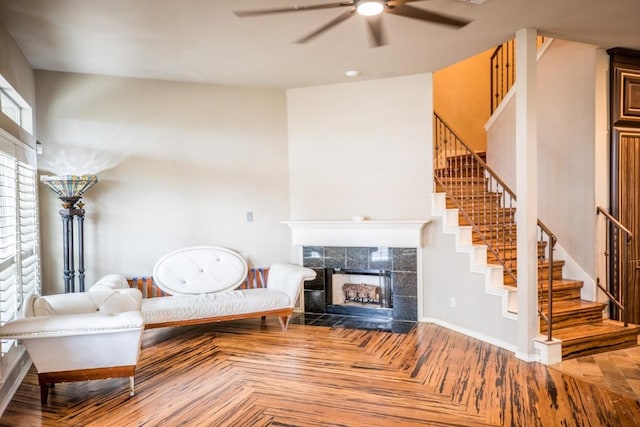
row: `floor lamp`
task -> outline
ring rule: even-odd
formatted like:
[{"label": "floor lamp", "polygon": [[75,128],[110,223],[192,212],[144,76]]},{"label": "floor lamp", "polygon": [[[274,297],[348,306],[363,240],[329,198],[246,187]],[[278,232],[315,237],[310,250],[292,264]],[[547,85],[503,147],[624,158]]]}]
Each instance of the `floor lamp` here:
[{"label": "floor lamp", "polygon": [[62,202],[63,209],[59,211],[63,226],[63,248],[65,293],[75,292],[74,234],[74,218],[77,218],[78,232],[78,270],[79,292],[84,292],[85,284],[84,251],[84,241],[83,226],[85,210],[83,209],[84,205],[80,200],[82,196],[86,191],[97,183],[97,176],[89,175],[77,176],[73,175],[61,176],[45,176],[40,177],[41,181],[54,191]]}]

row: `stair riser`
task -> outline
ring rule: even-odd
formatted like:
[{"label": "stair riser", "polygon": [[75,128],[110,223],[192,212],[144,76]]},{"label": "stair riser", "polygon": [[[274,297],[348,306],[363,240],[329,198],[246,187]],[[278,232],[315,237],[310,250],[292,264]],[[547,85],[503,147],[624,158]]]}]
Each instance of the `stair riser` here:
[{"label": "stair riser", "polygon": [[[553,276],[554,280],[562,280],[564,261],[554,261],[553,272]],[[541,280],[548,280],[549,276],[549,270],[546,266],[540,269],[538,273],[538,278]],[[514,285],[513,280],[505,272],[504,283],[510,285]],[[517,268],[512,269],[517,277]]]},{"label": "stair riser", "polygon": [[[503,245],[509,244],[517,241],[517,235],[508,233],[500,235],[499,233],[493,233],[491,234],[485,235],[485,239],[489,244],[496,245],[502,244]],[[472,241],[475,243],[484,243],[485,242],[479,234],[473,233],[472,236]]]},{"label": "stair riser", "polygon": [[450,181],[443,181],[442,184],[438,183],[436,189],[442,189],[442,191],[447,193],[454,192],[453,196],[462,195],[472,195],[477,197],[486,195],[488,192],[486,183],[481,181],[469,183],[458,181],[448,180]]},{"label": "stair riser", "polygon": [[472,237],[472,242],[479,244],[486,244],[486,242],[493,245],[500,244],[507,244],[511,242],[516,242],[515,236],[508,235],[500,236],[487,236],[487,241],[485,242],[479,235],[473,234]]},{"label": "stair riser", "polygon": [[447,161],[452,163],[457,162],[470,162],[477,163],[476,156],[480,158],[484,162],[486,162],[486,152],[476,152],[475,155],[469,153],[452,155],[447,157]]},{"label": "stair riser", "polygon": [[[562,267],[553,267],[553,280],[562,280]],[[549,279],[549,269],[545,268],[542,272],[538,272],[538,279],[545,280]],[[515,284],[510,276],[506,272],[504,275],[504,285],[514,286]],[[518,270],[515,268],[514,273],[517,278],[518,275]]]},{"label": "stair riser", "polygon": [[[496,249],[500,255],[501,259],[508,261],[517,261],[517,251],[514,247],[513,249],[502,250],[500,249]],[[487,255],[487,261],[490,263],[494,263],[497,259],[492,251],[488,250]],[[544,257],[545,253],[544,248],[538,248],[538,257]],[[512,265],[515,267],[515,264]]]},{"label": "stair riser", "polygon": [[484,172],[484,170],[476,160],[473,156],[463,156],[461,157],[447,158],[447,164],[448,168],[456,168],[463,167],[479,169]]},{"label": "stair riser", "polygon": [[[580,299],[581,296],[580,289],[567,289],[555,290],[555,288],[552,292],[553,301],[567,301],[575,299]],[[542,308],[544,306],[543,312],[546,312],[546,303],[548,300],[548,294],[546,289],[539,289],[539,299]]]},{"label": "stair riser", "polygon": [[[602,310],[598,309],[593,309],[580,312],[579,311],[559,314],[554,314],[552,320],[554,329],[558,329],[577,326],[581,324],[600,321],[602,320]],[[540,324],[540,329],[541,333],[545,333],[547,330],[547,325],[545,321],[541,319]]]},{"label": "stair riser", "polygon": [[562,355],[563,359],[568,359],[595,354],[610,351],[618,350],[637,346],[637,331],[630,331],[624,333],[601,336],[596,339],[587,340],[574,342],[570,340],[562,342]]},{"label": "stair riser", "polygon": [[[498,226],[508,225],[513,223],[513,213],[504,213],[506,214],[495,215],[491,217],[480,218],[478,217],[474,218],[473,221],[477,226],[486,226],[490,224],[495,227]],[[460,214],[459,225],[472,225],[470,221],[465,218],[463,214]]]},{"label": "stair riser", "polygon": [[478,177],[474,176],[468,177],[464,176],[460,177],[448,176],[438,176],[439,180],[445,184],[452,183],[460,184],[465,185],[470,185],[478,183],[486,184],[488,181],[488,179],[484,177]]},{"label": "stair riser", "polygon": [[[472,210],[476,214],[480,214],[489,213],[496,210],[501,208],[498,200],[472,200],[474,199],[468,200],[463,199],[458,201],[462,209],[467,210]],[[459,206],[452,200],[448,199],[446,205],[447,208],[455,208]]]},{"label": "stair riser", "polygon": [[501,227],[501,228],[493,230],[489,232],[479,233],[474,231],[472,236],[474,241],[483,241],[482,236],[489,241],[505,242],[516,242],[517,236],[516,231],[510,229],[506,227]]},{"label": "stair riser", "polygon": [[446,169],[436,169],[435,171],[436,175],[442,177],[446,176],[453,177],[473,177],[475,178],[480,177],[484,177],[484,170],[478,168],[474,166],[464,166],[452,165]]}]

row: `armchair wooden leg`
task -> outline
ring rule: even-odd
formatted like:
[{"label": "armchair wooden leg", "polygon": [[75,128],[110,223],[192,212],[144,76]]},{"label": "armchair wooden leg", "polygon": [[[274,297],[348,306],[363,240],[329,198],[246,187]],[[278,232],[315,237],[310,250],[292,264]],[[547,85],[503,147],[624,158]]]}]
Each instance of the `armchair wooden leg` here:
[{"label": "armchair wooden leg", "polygon": [[45,383],[41,383],[40,386],[40,392],[41,404],[46,404],[48,399],[49,388],[49,384]]},{"label": "armchair wooden leg", "polygon": [[282,330],[285,331],[287,330],[289,322],[291,317],[290,315],[285,315],[287,316],[278,316],[278,319]]},{"label": "armchair wooden leg", "polygon": [[134,376],[130,376],[129,378],[130,384],[130,397],[132,397],[135,395],[135,391]]}]

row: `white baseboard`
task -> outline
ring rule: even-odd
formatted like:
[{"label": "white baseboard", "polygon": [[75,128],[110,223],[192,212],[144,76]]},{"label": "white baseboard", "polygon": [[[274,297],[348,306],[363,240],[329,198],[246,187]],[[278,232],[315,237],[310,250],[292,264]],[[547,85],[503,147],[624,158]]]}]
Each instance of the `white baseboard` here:
[{"label": "white baseboard", "polygon": [[446,328],[462,334],[479,340],[504,349],[513,353],[518,357],[518,355],[516,347],[506,342],[497,339],[493,337],[476,332],[435,318],[424,318],[420,320],[420,322],[429,323],[433,323]]},{"label": "white baseboard", "polygon": [[15,360],[7,370],[8,374],[3,380],[0,386],[0,416],[9,404],[28,371],[31,366],[31,361],[26,351],[22,348],[21,353],[17,355]]}]

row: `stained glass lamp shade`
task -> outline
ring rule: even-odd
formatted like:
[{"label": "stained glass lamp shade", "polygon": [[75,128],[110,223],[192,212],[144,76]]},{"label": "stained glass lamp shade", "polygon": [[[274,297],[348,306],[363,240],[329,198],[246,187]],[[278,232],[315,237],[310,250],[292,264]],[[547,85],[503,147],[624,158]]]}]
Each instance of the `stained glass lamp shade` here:
[{"label": "stained glass lamp shade", "polygon": [[78,176],[74,175],[58,176],[51,176],[44,175],[39,178],[40,180],[51,188],[63,202],[63,208],[72,208],[87,190],[96,184],[98,180],[96,175],[86,175]]}]

